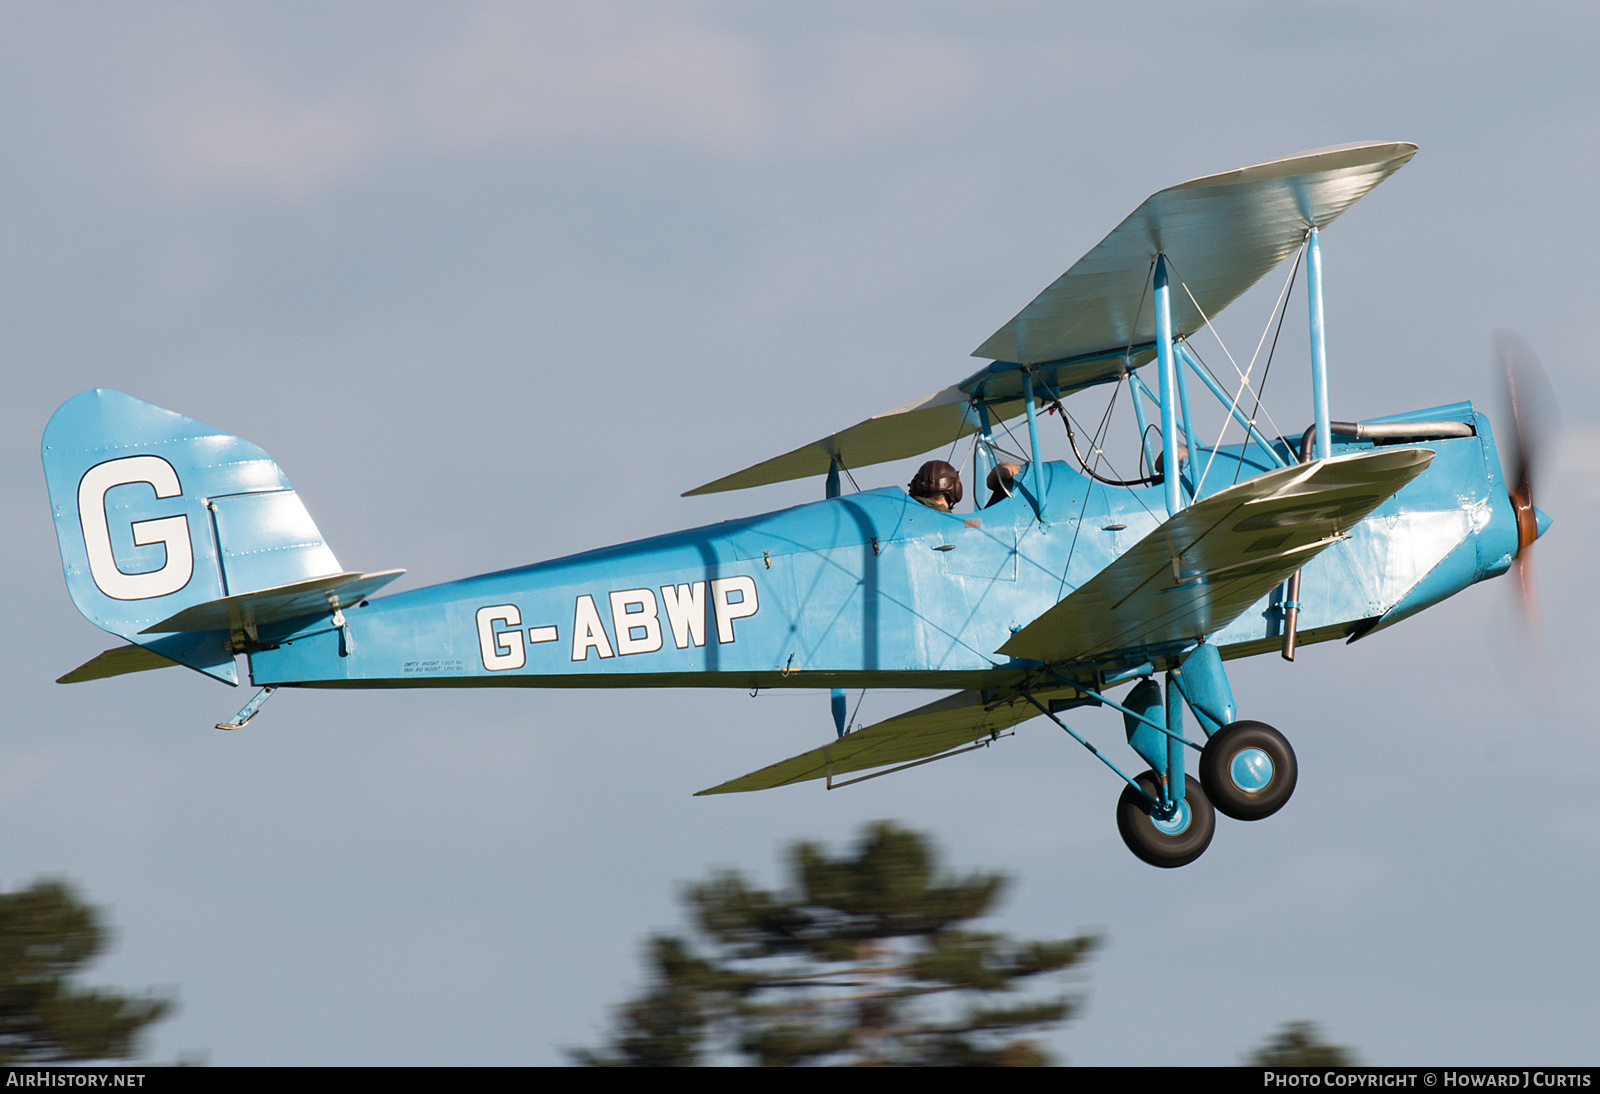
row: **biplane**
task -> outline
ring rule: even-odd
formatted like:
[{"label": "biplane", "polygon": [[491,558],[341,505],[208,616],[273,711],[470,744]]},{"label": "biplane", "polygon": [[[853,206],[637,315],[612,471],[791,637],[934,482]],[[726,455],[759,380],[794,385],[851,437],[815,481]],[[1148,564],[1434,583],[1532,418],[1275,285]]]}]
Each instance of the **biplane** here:
[{"label": "biplane", "polygon": [[[834,723],[821,746],[700,792],[719,795],[817,781],[831,789],[992,745],[1036,717],[1065,731],[1121,779],[1117,826],[1133,853],[1161,868],[1193,862],[1211,842],[1216,813],[1251,821],[1280,810],[1297,783],[1295,751],[1276,728],[1240,717],[1224,666],[1232,659],[1369,636],[1519,562],[1548,524],[1523,473],[1503,474],[1488,418],[1466,401],[1352,423],[1330,418],[1319,234],[1416,153],[1412,143],[1364,143],[1320,149],[1182,183],[1157,192],[974,352],[987,363],[952,386],[690,491],[689,496],[820,476],[824,497],[805,505],[380,597],[402,571],[346,571],[274,460],[254,444],[114,390],[89,390],[63,403],[46,426],[42,453],[68,589],[81,613],[125,642],[60,678],[71,683],[179,664],[236,685],[241,654],[257,693],[223,729],[244,725],[276,688],[482,687],[828,689]],[[1256,420],[1254,378],[1219,379],[1190,343],[1214,316],[1293,256],[1309,303],[1312,423],[1303,434],[1269,435]],[[971,444],[971,503],[941,506],[897,486],[843,491],[865,467],[940,450],[963,439]],[[1112,474],[1098,435],[1083,456],[1064,401],[1095,389],[1127,391],[1139,430],[1137,474]],[[954,693],[864,729],[849,725],[845,689],[910,688]],[[1119,712],[1131,761],[1089,741],[1079,713],[1095,706]],[[1190,400],[1202,390],[1217,400],[1234,443],[1198,432]],[[1066,423],[1074,461],[1044,459],[1038,436],[1053,414]]]}]

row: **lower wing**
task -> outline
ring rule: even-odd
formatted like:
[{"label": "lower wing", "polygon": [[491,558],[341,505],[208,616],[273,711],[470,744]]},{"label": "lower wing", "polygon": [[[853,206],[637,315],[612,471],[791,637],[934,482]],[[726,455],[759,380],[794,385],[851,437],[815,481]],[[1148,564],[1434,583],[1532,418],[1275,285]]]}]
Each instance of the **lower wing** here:
[{"label": "lower wing", "polygon": [[[1041,713],[1024,695],[1011,694],[1004,698],[985,697],[984,691],[966,690],[836,739],[834,742],[700,792],[695,796],[767,789],[785,785],[871,769],[923,762],[992,742],[1000,732]],[[1033,693],[1040,702],[1078,696],[1072,688],[1057,687]]]}]

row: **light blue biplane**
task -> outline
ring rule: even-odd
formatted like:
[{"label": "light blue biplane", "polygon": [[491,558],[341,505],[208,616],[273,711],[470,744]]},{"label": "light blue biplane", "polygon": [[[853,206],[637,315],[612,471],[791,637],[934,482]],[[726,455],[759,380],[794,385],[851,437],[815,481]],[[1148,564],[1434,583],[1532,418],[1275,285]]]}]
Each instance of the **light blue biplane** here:
[{"label": "light blue biplane", "polygon": [[[834,734],[825,745],[701,792],[714,795],[823,780],[829,789],[989,745],[1035,715],[1057,724],[1124,780],[1117,825],[1136,856],[1163,868],[1190,863],[1210,844],[1216,810],[1247,821],[1275,813],[1294,791],[1297,764],[1289,743],[1270,725],[1237,718],[1225,661],[1333,639],[1360,639],[1511,567],[1547,527],[1524,474],[1503,475],[1487,418],[1465,402],[1353,424],[1330,420],[1318,233],[1416,153],[1411,143],[1366,143],[1321,149],[1183,183],[1156,193],[974,353],[992,362],[953,386],[691,491],[694,495],[825,475],[824,501],[384,597],[375,595],[403,571],[350,572],[339,563],[276,462],[251,443],[116,391],[96,389],[67,400],[47,424],[42,453],[69,593],[86,618],[127,641],[61,678],[70,683],[179,664],[235,685],[241,653],[259,693],[222,729],[243,726],[275,688],[538,687],[831,688]],[[1291,255],[1307,269],[1315,423],[1301,436],[1266,436],[1257,425],[1250,377],[1225,385],[1201,362],[1188,337]],[[1106,475],[1101,436],[1073,464],[1039,458],[1040,419],[1058,410],[1079,453],[1063,399],[1091,388],[1128,391],[1140,430],[1138,477]],[[939,449],[971,437],[973,507],[946,510],[897,486],[841,493],[841,474]],[[956,690],[918,709],[850,732],[844,688]],[[1128,745],[1148,770],[1132,777],[1061,716],[1094,705],[1121,712]],[[1220,401],[1240,443],[1206,445],[1191,417],[1190,376]],[[1185,776],[1185,749],[1198,751],[1198,779]],[[1025,443],[1006,422],[1025,418]]]}]

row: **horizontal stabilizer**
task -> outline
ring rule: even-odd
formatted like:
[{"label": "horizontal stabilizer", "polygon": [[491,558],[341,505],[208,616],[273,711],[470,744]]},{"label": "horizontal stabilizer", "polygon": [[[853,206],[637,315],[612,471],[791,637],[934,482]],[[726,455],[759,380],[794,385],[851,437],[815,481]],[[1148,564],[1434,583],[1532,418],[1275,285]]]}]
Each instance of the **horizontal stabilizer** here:
[{"label": "horizontal stabilizer", "polygon": [[1004,655],[1051,663],[1080,661],[1115,652],[1194,642],[1224,627],[1425,470],[1434,454],[1425,448],[1387,448],[1273,470],[1202,499],[1167,520],[1094,577],[1014,635],[998,651]]},{"label": "horizontal stabilizer", "polygon": [[[759,790],[931,758],[991,736],[1039,714],[1039,709],[1022,696],[986,703],[982,691],[967,690],[841,737],[834,742],[700,792],[696,796]],[[1041,702],[1078,694],[1070,688],[1034,692]]]},{"label": "horizontal stabilizer", "polygon": [[180,663],[139,645],[125,645],[104,652],[58,679],[56,683],[69,684],[174,666]]},{"label": "horizontal stabilizer", "polygon": [[145,629],[140,633],[195,632],[217,630],[241,631],[259,625],[286,621],[306,616],[327,613],[356,603],[401,576],[406,571],[398,569],[372,574],[353,572],[335,574],[216,599],[187,608]]}]

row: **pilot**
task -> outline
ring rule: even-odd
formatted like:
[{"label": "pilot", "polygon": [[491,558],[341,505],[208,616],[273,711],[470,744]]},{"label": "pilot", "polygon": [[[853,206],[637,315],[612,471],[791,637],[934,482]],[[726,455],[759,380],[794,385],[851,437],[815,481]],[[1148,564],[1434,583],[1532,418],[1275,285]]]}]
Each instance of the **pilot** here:
[{"label": "pilot", "polygon": [[993,506],[1002,500],[1011,496],[1016,479],[1021,473],[1021,465],[1005,460],[992,469],[987,477],[987,486],[992,491],[987,506]]},{"label": "pilot", "polygon": [[[1158,483],[1164,481],[1164,452],[1158,451],[1155,458],[1152,480]],[[1177,444],[1177,452],[1180,468],[1188,462],[1188,446],[1181,441]]]},{"label": "pilot", "polygon": [[921,503],[949,513],[963,497],[963,489],[958,471],[950,464],[941,460],[932,460],[923,464],[907,487],[909,494]]}]

